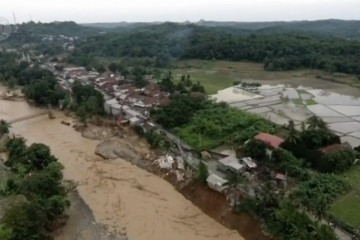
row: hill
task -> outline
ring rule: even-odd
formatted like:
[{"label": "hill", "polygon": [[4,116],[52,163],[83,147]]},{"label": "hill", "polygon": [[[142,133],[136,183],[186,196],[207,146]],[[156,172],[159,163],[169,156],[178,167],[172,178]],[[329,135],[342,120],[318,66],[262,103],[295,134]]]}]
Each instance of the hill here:
[{"label": "hill", "polygon": [[360,21],[348,21],[342,20],[331,19],[327,20],[307,21],[299,21],[285,22],[281,21],[275,22],[227,22],[205,21],[202,20],[194,24],[201,26],[214,27],[226,27],[237,28],[254,31],[265,31],[267,32],[283,30],[292,31],[299,31],[315,33],[320,34],[324,34],[330,36],[340,37],[347,38],[360,38]]},{"label": "hill", "polygon": [[[330,36],[355,39],[353,38],[360,38],[360,21],[355,20],[351,21],[332,19],[327,20],[307,21],[288,21],[290,22],[283,21],[261,22],[242,22],[230,21],[226,22],[201,20],[192,24],[205,27],[215,27],[226,28],[234,30],[240,30],[250,32],[289,32],[296,32],[300,31],[321,34]],[[150,26],[162,24],[164,22],[118,22],[116,23],[94,23],[82,24],[83,26],[101,28],[110,31],[119,31],[127,29],[132,29],[140,27]],[[183,25],[191,24],[189,22],[177,23]]]},{"label": "hill", "polygon": [[307,68],[321,69],[331,72],[339,72],[360,74],[360,42],[300,31],[284,31],[280,34],[274,30],[270,31],[261,30],[253,31],[225,26],[218,26],[206,27],[193,24],[185,24],[166,23],[155,25],[138,27],[121,33],[114,33],[91,37],[84,41],[79,42],[77,50],[73,53],[73,59],[77,59],[92,56],[140,58],[147,58],[149,64],[157,67],[167,65],[174,59],[215,59],[235,61],[244,61],[263,62],[265,69],[271,71]]}]

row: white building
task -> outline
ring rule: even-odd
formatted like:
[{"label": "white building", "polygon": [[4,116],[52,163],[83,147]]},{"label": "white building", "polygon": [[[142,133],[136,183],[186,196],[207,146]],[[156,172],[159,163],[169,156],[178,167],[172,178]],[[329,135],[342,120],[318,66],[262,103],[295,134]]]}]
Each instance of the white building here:
[{"label": "white building", "polygon": [[114,115],[116,115],[120,114],[122,110],[121,109],[122,107],[115,98],[113,99],[107,100],[104,104],[104,108],[106,112],[106,113]]},{"label": "white building", "polygon": [[207,179],[207,183],[210,188],[221,193],[226,189],[226,185],[225,187],[224,185],[227,181],[219,176],[214,174],[210,174]]},{"label": "white building", "polygon": [[240,163],[240,162],[236,156],[235,155],[231,155],[229,156],[224,158],[220,160],[219,161],[219,166],[218,164],[219,169],[223,170],[224,171],[230,171],[238,173],[243,171],[244,169],[244,165]]}]

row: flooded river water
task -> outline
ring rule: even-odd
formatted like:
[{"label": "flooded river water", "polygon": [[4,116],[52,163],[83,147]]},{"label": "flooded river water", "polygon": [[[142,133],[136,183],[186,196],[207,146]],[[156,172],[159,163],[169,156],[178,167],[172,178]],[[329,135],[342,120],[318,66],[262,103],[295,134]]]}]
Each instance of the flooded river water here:
[{"label": "flooded river water", "polygon": [[[130,240],[227,240],[244,239],[235,231],[229,230],[208,216],[186,199],[167,182],[161,178],[145,171],[121,159],[111,160],[104,160],[93,153],[98,142],[84,138],[71,127],[63,125],[59,122],[65,119],[71,121],[62,112],[56,112],[56,119],[50,120],[46,115],[15,123],[10,127],[13,133],[22,135],[27,140],[28,144],[35,142],[43,143],[50,146],[53,153],[65,167],[64,172],[65,179],[73,180],[79,183],[78,190],[80,195],[85,201],[93,212],[97,222],[105,225],[114,232],[126,231]],[[24,102],[14,102],[0,100],[0,118],[10,120],[36,113],[41,110],[29,106]]]}]

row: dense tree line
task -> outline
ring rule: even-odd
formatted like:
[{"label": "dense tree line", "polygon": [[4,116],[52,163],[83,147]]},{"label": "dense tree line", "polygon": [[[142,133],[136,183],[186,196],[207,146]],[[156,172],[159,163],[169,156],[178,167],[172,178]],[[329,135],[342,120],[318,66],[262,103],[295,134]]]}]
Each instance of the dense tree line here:
[{"label": "dense tree line", "polygon": [[269,182],[256,191],[256,196],[253,198],[249,197],[245,197],[243,201],[237,207],[239,210],[251,212],[262,220],[268,232],[274,236],[274,239],[281,239],[286,240],[290,239],[307,240],[336,240],[337,238],[331,228],[325,225],[311,220],[306,213],[296,208],[292,202],[281,193],[276,193]]},{"label": "dense tree line", "polygon": [[49,70],[43,69],[39,66],[31,66],[26,62],[19,61],[19,56],[15,54],[0,53],[0,82],[7,84],[11,88],[17,85],[24,86],[24,91],[25,95],[28,99],[33,100],[36,104],[40,105],[44,105],[49,104],[57,105],[60,99],[63,99],[65,95],[63,91],[58,88],[56,80],[53,74]]},{"label": "dense tree line", "polygon": [[48,146],[41,144],[33,144],[27,147],[23,138],[17,138],[15,137],[8,140],[6,144],[6,148],[9,154],[9,158],[5,163],[11,170],[14,174],[7,181],[1,192],[4,198],[20,198],[17,196],[24,196],[23,200],[16,201],[10,204],[6,209],[0,221],[0,236],[5,240],[15,240],[32,239],[37,240],[50,239],[50,232],[62,222],[59,221],[70,204],[64,187],[62,184],[62,171],[63,167],[51,153]]},{"label": "dense tree line", "polygon": [[303,206],[314,213],[318,218],[322,218],[328,209],[330,204],[341,194],[346,193],[350,188],[349,184],[339,177],[334,175],[326,174],[321,174],[308,180],[303,182],[300,182],[298,186],[292,194],[292,197]]},{"label": "dense tree line", "polygon": [[206,59],[223,59],[235,61],[247,60],[248,61],[263,62],[266,70],[272,71],[305,68],[321,69],[332,72],[339,72],[360,74],[359,54],[360,46],[359,42],[300,32],[295,33],[285,32],[266,33],[254,32],[252,34],[233,31],[219,27],[215,28],[192,25],[180,25],[172,23],[166,23],[160,25],[134,29],[125,33],[115,33],[91,37],[84,41],[79,42],[77,50],[73,54],[72,59],[81,59],[86,63],[86,57],[103,56],[139,58],[149,58],[154,66],[163,66],[169,63],[173,59],[185,58]]},{"label": "dense tree line", "polygon": [[98,91],[91,85],[82,85],[79,81],[75,81],[72,88],[73,101],[68,103],[71,110],[73,110],[79,117],[82,122],[86,123],[86,119],[94,115],[102,115],[104,112],[104,99],[102,94]]}]

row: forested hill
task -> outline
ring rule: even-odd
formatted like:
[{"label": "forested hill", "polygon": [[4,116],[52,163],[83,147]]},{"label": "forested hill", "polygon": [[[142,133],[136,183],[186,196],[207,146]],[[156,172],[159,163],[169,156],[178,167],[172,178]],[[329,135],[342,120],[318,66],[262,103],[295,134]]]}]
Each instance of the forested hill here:
[{"label": "forested hill", "polygon": [[60,22],[44,23],[40,23],[30,22],[18,25],[18,29],[22,31],[28,32],[33,34],[48,35],[63,35],[68,37],[79,36],[87,36],[97,34],[104,30],[102,28],[88,27],[77,24],[74,22],[68,21],[70,22]]},{"label": "forested hill", "polygon": [[88,38],[86,41],[82,41],[77,44],[78,47],[71,59],[80,63],[82,59],[94,56],[129,57],[134,58],[149,58],[155,66],[162,66],[174,59],[222,59],[236,61],[245,60],[264,63],[264,68],[271,71],[304,68],[322,69],[332,72],[339,72],[360,74],[360,42],[302,32],[284,32],[280,33],[264,32],[252,32],[240,30],[235,31],[230,27],[204,27],[192,24],[184,24],[166,23],[164,24],[142,27],[121,33],[106,34]]},{"label": "forested hill", "polygon": [[[283,31],[301,31],[325,35],[329,36],[340,37],[348,39],[360,39],[360,21],[353,20],[351,21],[332,19],[327,20],[305,21],[290,21],[286,22],[284,21],[262,22],[239,22],[231,21],[225,22],[201,20],[193,24],[206,27],[223,27],[245,31],[254,31],[269,32],[276,31],[276,32]],[[82,24],[85,26],[105,29],[108,31],[122,31],[128,29],[133,29],[139,27],[158,25],[162,22],[133,22],[135,23],[127,22],[115,22],[113,23],[96,23]],[[188,24],[191,22],[184,22],[179,24]]]},{"label": "forested hill", "polygon": [[305,21],[297,21],[285,22],[281,21],[277,22],[226,22],[206,21],[202,20],[196,23],[196,24],[200,26],[215,27],[230,27],[230,28],[264,32],[281,31],[299,31],[308,32],[327,35],[330,36],[347,38],[354,39],[360,39],[360,21],[349,21],[333,19],[327,19],[329,20]]}]

